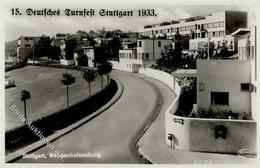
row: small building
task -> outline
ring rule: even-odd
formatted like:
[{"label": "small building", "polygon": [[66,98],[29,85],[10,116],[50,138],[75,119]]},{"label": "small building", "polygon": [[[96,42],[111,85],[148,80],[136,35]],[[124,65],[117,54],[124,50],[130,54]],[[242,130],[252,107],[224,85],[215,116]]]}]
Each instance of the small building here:
[{"label": "small building", "polygon": [[251,78],[250,61],[246,60],[240,61],[242,60],[197,60],[197,106],[206,111],[211,110],[216,111],[227,112],[231,111],[239,114],[245,113],[251,116],[251,93],[253,90],[251,82]]},{"label": "small building", "polygon": [[122,70],[130,72],[138,72],[139,68],[143,65],[143,63],[142,59],[137,58],[137,50],[135,49],[120,49],[119,52],[119,58],[120,70]]},{"label": "small building", "polygon": [[172,44],[172,40],[168,39],[138,39],[137,42],[137,48],[130,48],[120,49],[119,52],[119,61],[112,61],[113,67],[116,69],[132,72],[139,72],[139,68],[142,67],[148,67],[154,64],[155,64],[158,59],[162,58],[162,53],[165,47],[165,46],[170,45]]},{"label": "small building", "polygon": [[165,46],[167,46],[172,44],[172,40],[170,39],[166,39],[151,38],[147,39],[138,39],[137,42],[137,58],[141,59],[155,63],[155,61],[162,58],[162,51],[164,50]]},{"label": "small building", "polygon": [[21,36],[20,38],[19,36],[17,43],[18,43],[17,54],[18,62],[24,61],[25,60],[30,56],[33,54],[33,48],[36,43],[38,43],[41,38],[40,36],[33,36],[35,37],[29,36]]},{"label": "small building", "polygon": [[56,37],[54,38],[58,41],[64,40],[68,40],[66,39],[68,38],[70,34],[68,33],[56,33]]}]

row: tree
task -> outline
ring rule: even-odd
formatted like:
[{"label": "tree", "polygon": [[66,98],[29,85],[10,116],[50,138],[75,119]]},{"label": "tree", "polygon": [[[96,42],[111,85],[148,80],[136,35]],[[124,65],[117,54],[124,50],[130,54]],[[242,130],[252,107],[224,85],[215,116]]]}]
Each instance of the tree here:
[{"label": "tree", "polygon": [[61,53],[60,48],[56,46],[51,46],[50,53],[50,58],[53,60],[59,60],[59,57]]},{"label": "tree", "polygon": [[35,44],[34,49],[34,53],[37,59],[38,58],[45,56],[48,56],[49,59],[51,46],[51,41],[50,37],[46,36],[43,36],[39,38],[41,39]]},{"label": "tree", "polygon": [[97,75],[96,71],[95,70],[91,70],[89,69],[87,70],[86,70],[82,72],[83,78],[84,79],[88,82],[89,86],[89,94],[91,97],[91,82],[94,81]]},{"label": "tree", "polygon": [[65,53],[66,51],[65,56],[66,60],[70,60],[74,58],[74,50],[75,50],[77,46],[77,42],[76,39],[72,38],[67,40],[66,39],[65,46],[66,44]]},{"label": "tree", "polygon": [[107,83],[108,85],[109,78],[109,74],[112,70],[113,65],[111,64],[113,63],[107,62],[104,63],[105,69],[106,74],[105,72],[106,76],[107,74]]},{"label": "tree", "polygon": [[21,101],[25,102],[24,103],[24,111],[25,123],[26,125],[27,120],[26,105],[26,101],[30,99],[31,97],[30,92],[26,90],[22,90],[21,95]]},{"label": "tree", "polygon": [[65,74],[64,72],[61,80],[62,84],[66,85],[67,87],[67,108],[69,105],[69,85],[73,85],[71,84],[75,83],[75,77],[74,77],[69,73],[65,72]]},{"label": "tree", "polygon": [[101,77],[101,87],[103,91],[103,75],[106,74],[106,68],[104,63],[102,63],[98,65],[97,68],[97,72]]}]

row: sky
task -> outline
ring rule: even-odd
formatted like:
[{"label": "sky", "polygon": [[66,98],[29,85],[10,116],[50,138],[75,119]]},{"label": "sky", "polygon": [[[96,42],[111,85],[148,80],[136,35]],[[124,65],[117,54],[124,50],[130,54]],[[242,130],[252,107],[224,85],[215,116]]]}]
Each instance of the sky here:
[{"label": "sky", "polygon": [[[206,4],[195,4],[191,5],[190,3],[182,4],[168,4],[164,3],[158,4],[153,3],[147,4],[137,4],[127,3],[129,4],[97,3],[87,4],[83,2],[75,3],[69,3],[70,1],[64,1],[68,3],[51,3],[51,1],[43,1],[41,1],[44,3],[28,1],[21,1],[14,3],[7,1],[4,7],[5,37],[5,41],[8,41],[16,39],[20,36],[34,36],[45,35],[52,36],[57,33],[74,33],[79,30],[90,31],[104,28],[108,30],[120,29],[124,31],[138,31],[139,28],[147,24],[158,23],[165,21],[177,20],[187,18],[193,16],[205,16],[215,12],[227,10],[244,11],[248,12],[248,27],[256,25],[255,13],[256,7],[250,4],[224,4],[220,5],[212,4],[204,5]],[[11,16],[11,8],[19,8],[24,13],[27,8],[38,9],[50,8],[53,9],[59,9],[62,11],[67,8],[74,10],[90,9],[93,8],[98,12],[98,10],[103,8],[108,9],[130,10],[147,9],[155,9],[158,17],[126,17],[122,18],[114,17],[104,17],[96,16],[91,18],[89,17],[71,17],[65,16],[43,17],[39,16],[35,17],[23,15],[21,16]]]}]

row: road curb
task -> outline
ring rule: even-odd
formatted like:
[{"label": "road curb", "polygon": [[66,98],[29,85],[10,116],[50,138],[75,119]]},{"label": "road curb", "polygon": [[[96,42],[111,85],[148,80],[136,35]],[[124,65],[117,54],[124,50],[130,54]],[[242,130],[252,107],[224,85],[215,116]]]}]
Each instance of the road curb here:
[{"label": "road curb", "polygon": [[14,162],[15,161],[20,159],[24,154],[32,152],[43,147],[47,145],[46,142],[52,142],[58,139],[72,131],[76,129],[87,122],[93,119],[100,114],[117,102],[122,95],[124,88],[123,84],[119,81],[117,79],[113,79],[116,81],[118,88],[117,92],[116,93],[110,101],[104,105],[99,109],[95,112],[86,117],[67,127],[61,130],[60,130],[53,134],[47,137],[46,137],[44,141],[41,140],[34,143],[7,155],[5,158],[6,163]]},{"label": "road curb", "polygon": [[161,111],[161,108],[164,101],[163,102],[163,97],[158,87],[154,84],[151,82],[145,79],[148,76],[143,76],[145,77],[139,77],[141,78],[150,85],[155,92],[156,94],[156,102],[158,102],[153,105],[154,107],[151,116],[149,116],[145,123],[141,128],[136,134],[133,139],[130,145],[131,145],[131,149],[132,151],[135,155],[137,159],[141,162],[147,163],[151,164],[152,162],[150,161],[141,154],[139,150],[138,143],[139,141],[146,132],[150,127],[158,116]]}]

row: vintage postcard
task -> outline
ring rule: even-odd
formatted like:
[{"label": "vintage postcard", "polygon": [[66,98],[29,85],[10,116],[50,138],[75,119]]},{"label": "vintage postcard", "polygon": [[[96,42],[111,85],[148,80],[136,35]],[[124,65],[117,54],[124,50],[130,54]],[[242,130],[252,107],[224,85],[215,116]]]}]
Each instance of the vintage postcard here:
[{"label": "vintage postcard", "polygon": [[3,151],[2,155],[3,167],[25,167],[29,166],[58,167],[67,166],[71,167],[102,166],[143,166],[147,164],[176,167],[185,165],[189,167],[205,165],[210,167],[219,165],[249,167],[259,167],[259,145],[258,141],[259,123],[259,42],[258,2],[253,0],[247,1],[158,1],[114,1],[48,0],[42,1],[22,0],[6,1],[2,3],[1,25],[2,33],[1,72],[4,86],[1,92],[1,121]]}]

